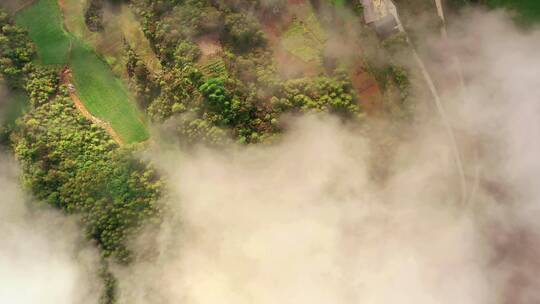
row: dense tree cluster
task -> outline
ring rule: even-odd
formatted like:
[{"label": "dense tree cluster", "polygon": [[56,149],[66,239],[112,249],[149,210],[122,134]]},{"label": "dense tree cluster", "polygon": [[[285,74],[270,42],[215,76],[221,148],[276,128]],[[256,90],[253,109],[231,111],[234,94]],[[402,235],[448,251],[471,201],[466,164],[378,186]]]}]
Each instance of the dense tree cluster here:
[{"label": "dense tree cluster", "polygon": [[[283,79],[277,74],[272,52],[269,48],[259,20],[286,10],[283,2],[278,1],[271,5],[258,1],[245,0],[235,1],[211,1],[205,0],[165,1],[133,0],[132,6],[141,18],[144,32],[151,41],[163,66],[163,75],[155,75],[153,82],[159,89],[159,94],[146,100],[147,113],[156,122],[163,121],[179,115],[185,118],[171,120],[177,122],[178,134],[192,140],[195,134],[205,139],[221,138],[223,130],[239,142],[251,143],[263,141],[279,133],[279,118],[283,112],[325,111],[356,118],[360,117],[361,110],[356,96],[346,73],[332,71],[319,77],[291,80]],[[209,59],[204,57],[197,41],[201,37],[214,42],[222,49],[216,55],[223,61],[225,71],[209,73],[203,72]],[[249,13],[250,9],[264,8],[261,12]],[[132,82],[141,82],[139,77],[131,77]],[[131,64],[128,69],[134,70]]]},{"label": "dense tree cluster", "polygon": [[361,111],[355,100],[355,94],[350,84],[346,78],[346,74],[342,72],[341,77],[333,78],[326,77],[304,78],[287,81],[283,87],[278,97],[273,96],[273,102],[283,110],[296,109],[305,112],[313,110],[323,112],[328,112],[346,115],[358,115]]},{"label": "dense tree cluster", "polygon": [[31,60],[35,54],[35,49],[25,31],[14,25],[8,14],[0,10],[0,72],[12,87],[22,87],[23,84],[24,68]]},{"label": "dense tree cluster", "polygon": [[138,103],[141,108],[145,109],[149,106],[150,102],[158,96],[160,92],[160,89],[154,76],[145,65],[139,57],[127,43],[125,43],[127,60],[126,67],[127,73],[131,80],[130,83],[130,89],[138,99]]},{"label": "dense tree cluster", "polygon": [[[234,141],[247,144],[272,141],[282,132],[281,117],[287,113],[328,112],[350,120],[360,120],[363,113],[347,72],[333,65],[314,77],[286,79],[278,74],[272,51],[260,21],[277,18],[287,10],[287,1],[239,0],[126,0],[141,20],[142,28],[163,68],[159,73],[152,72],[131,46],[125,43],[126,67],[130,88],[151,121],[178,138],[183,147],[188,148],[198,143],[219,146]],[[71,214],[77,214],[83,223],[89,238],[95,241],[104,258],[113,258],[123,263],[129,263],[131,254],[125,244],[146,222],[159,219],[160,209],[157,203],[164,187],[153,169],[133,156],[134,147],[120,147],[105,130],[85,118],[76,108],[60,80],[60,67],[46,67],[35,63],[35,49],[25,31],[14,25],[6,13],[0,12],[0,72],[12,89],[23,90],[28,97],[31,108],[18,122],[10,137],[13,150],[22,167],[24,183],[38,199]],[[379,67],[377,76],[381,84],[394,84],[403,92],[408,92],[409,83],[406,71],[395,66]],[[102,31],[104,0],[89,0],[85,15],[86,24],[91,31]],[[104,266],[103,277],[108,286],[105,302],[112,302],[114,297],[114,279]],[[123,1],[108,0],[117,4]]]},{"label": "dense tree cluster", "polygon": [[243,13],[231,13],[226,15],[225,20],[225,32],[223,37],[225,42],[226,42],[235,50],[241,52],[245,52],[264,45],[266,43],[266,39],[256,19],[251,15]]},{"label": "dense tree cluster", "polygon": [[[122,263],[129,263],[131,254],[126,241],[146,223],[159,217],[160,210],[157,203],[163,185],[154,170],[133,156],[134,147],[120,147],[104,129],[85,118],[75,107],[68,94],[67,88],[59,83],[59,68],[41,66],[32,62],[35,53],[25,31],[14,25],[4,12],[0,12],[0,71],[12,90],[23,89],[30,100],[31,107],[25,115],[18,120],[10,135],[12,149],[23,170],[23,182],[36,198],[69,214],[77,214],[81,220],[89,238],[97,244],[104,258],[111,257]],[[114,280],[104,263],[102,274],[106,288],[102,302],[111,304],[114,300]],[[132,72],[142,78],[145,71],[139,71],[136,64]]]},{"label": "dense tree cluster", "polygon": [[140,227],[144,219],[150,217],[158,212],[155,202],[159,195],[160,183],[153,171],[149,167],[134,159],[129,148],[121,149],[103,129],[86,119],[75,107],[72,101],[67,96],[67,89],[59,84],[59,68],[45,67],[31,63],[34,49],[25,32],[13,24],[4,13],[0,13],[3,35],[0,41],[9,48],[3,49],[4,63],[1,73],[6,77],[11,77],[17,83],[21,83],[30,99],[32,107],[28,113],[18,121],[17,128],[12,135],[13,149],[23,168],[25,182],[35,196],[44,201],[67,212],[80,214],[86,225],[89,234],[103,250],[104,257],[113,255],[125,262],[130,255],[125,246],[125,240],[131,230]]},{"label": "dense tree cluster", "polygon": [[155,216],[158,211],[155,202],[159,195],[160,183],[153,171],[144,164],[132,157],[129,149],[119,149],[117,145],[103,129],[87,120],[78,112],[69,98],[59,95],[52,100],[35,108],[20,121],[18,130],[13,136],[15,154],[23,167],[25,183],[39,199],[68,212],[80,214],[90,237],[94,239],[103,250],[104,257],[114,255],[122,261],[127,261],[129,254],[124,243],[132,230],[138,228],[146,218]]},{"label": "dense tree cluster", "polygon": [[29,96],[31,104],[35,107],[48,102],[57,92],[59,84],[58,69],[35,65],[28,65],[26,68],[28,72],[27,75],[27,79],[25,85],[25,89]]}]

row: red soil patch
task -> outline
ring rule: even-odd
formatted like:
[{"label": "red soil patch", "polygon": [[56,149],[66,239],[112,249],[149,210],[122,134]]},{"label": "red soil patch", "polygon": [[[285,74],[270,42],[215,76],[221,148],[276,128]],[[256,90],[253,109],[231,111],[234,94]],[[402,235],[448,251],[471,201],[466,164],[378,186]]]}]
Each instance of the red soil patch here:
[{"label": "red soil patch", "polygon": [[362,62],[356,62],[351,70],[350,75],[352,84],[358,95],[360,103],[363,109],[369,114],[373,114],[381,110],[383,105],[383,97],[378,84],[372,75],[367,72]]}]

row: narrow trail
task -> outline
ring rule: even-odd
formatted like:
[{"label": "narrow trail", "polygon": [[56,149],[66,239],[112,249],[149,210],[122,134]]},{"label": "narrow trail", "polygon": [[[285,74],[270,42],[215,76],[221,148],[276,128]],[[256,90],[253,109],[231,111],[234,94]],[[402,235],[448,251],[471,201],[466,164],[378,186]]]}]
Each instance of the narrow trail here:
[{"label": "narrow trail", "polygon": [[[391,12],[397,21],[399,30],[404,34],[407,42],[413,54],[414,59],[422,74],[432,95],[435,106],[443,124],[448,137],[452,151],[453,156],[457,169],[460,182],[461,194],[461,199],[462,205],[466,205],[468,200],[467,187],[464,168],[454,131],[443,106],[437,89],[432,78],[425,65],[415,48],[399,17],[396,6],[394,4]],[[442,4],[439,0],[435,0],[436,2],[437,10],[439,15],[443,21],[443,29],[442,31],[443,39],[446,39],[446,31],[444,21],[444,14]]]},{"label": "narrow trail", "polygon": [[[452,53],[451,57],[453,68],[456,72],[460,83],[459,87],[461,92],[462,101],[465,102],[467,97],[466,87],[464,79],[462,64],[457,55],[453,54]],[[441,31],[441,37],[446,44],[449,40],[447,29],[447,25],[442,0],[434,0],[438,15],[442,23],[440,31]],[[481,168],[476,165],[473,179],[473,183],[469,192],[465,200],[465,205],[469,205],[469,204],[474,198],[476,191],[478,187],[479,179]]]},{"label": "narrow trail", "polygon": [[83,116],[105,130],[113,139],[119,146],[123,146],[124,144],[121,138],[111,126],[109,123],[105,122],[98,118],[92,115],[85,106],[76,93],[75,88],[72,81],[72,76],[71,71],[67,66],[61,73],[61,83],[67,86],[68,88],[69,95],[73,102],[75,106],[80,112]]}]

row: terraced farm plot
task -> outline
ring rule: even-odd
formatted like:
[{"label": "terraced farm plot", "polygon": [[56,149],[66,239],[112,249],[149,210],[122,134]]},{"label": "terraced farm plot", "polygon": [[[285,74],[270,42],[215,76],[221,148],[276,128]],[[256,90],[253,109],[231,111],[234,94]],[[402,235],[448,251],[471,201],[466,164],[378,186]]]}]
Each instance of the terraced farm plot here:
[{"label": "terraced farm plot", "polygon": [[219,77],[224,78],[228,77],[227,69],[226,68],[225,63],[221,57],[217,56],[213,58],[211,58],[205,63],[200,65],[200,71],[206,76],[212,78],[212,77],[217,78]]},{"label": "terraced farm plot", "polygon": [[38,0],[32,5],[19,12],[16,17],[16,22],[27,29],[31,37],[37,46],[42,64],[70,65],[76,90],[82,102],[92,115],[110,124],[125,144],[143,141],[148,138],[148,133],[144,124],[142,114],[134,103],[123,82],[114,75],[109,65],[97,55],[91,47],[87,45],[80,39],[65,31],[62,24],[62,17],[56,0]]},{"label": "terraced farm plot", "polygon": [[81,42],[74,44],[71,55],[70,63],[77,92],[79,96],[87,108],[93,115],[102,119],[110,123],[111,125],[124,141],[129,143],[143,141],[148,138],[148,134],[142,120],[142,113],[139,112],[132,102],[128,92],[121,80],[115,77],[108,65],[97,56],[91,49]]},{"label": "terraced farm plot", "polygon": [[46,65],[62,65],[67,63],[69,49],[70,47],[70,36],[63,30],[62,23],[62,17],[56,0],[40,0],[20,11],[16,16],[16,23],[28,30],[31,38],[37,46],[37,50],[39,62]]}]

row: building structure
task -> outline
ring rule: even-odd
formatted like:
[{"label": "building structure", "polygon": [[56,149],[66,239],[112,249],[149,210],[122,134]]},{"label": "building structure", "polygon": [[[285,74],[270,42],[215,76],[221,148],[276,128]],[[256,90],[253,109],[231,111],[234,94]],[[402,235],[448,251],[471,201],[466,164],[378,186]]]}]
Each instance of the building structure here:
[{"label": "building structure", "polygon": [[403,27],[402,27],[397,14],[397,9],[394,3],[390,0],[358,0],[362,3],[365,23],[373,27],[378,36],[382,39],[384,39],[398,32],[403,32]]}]

